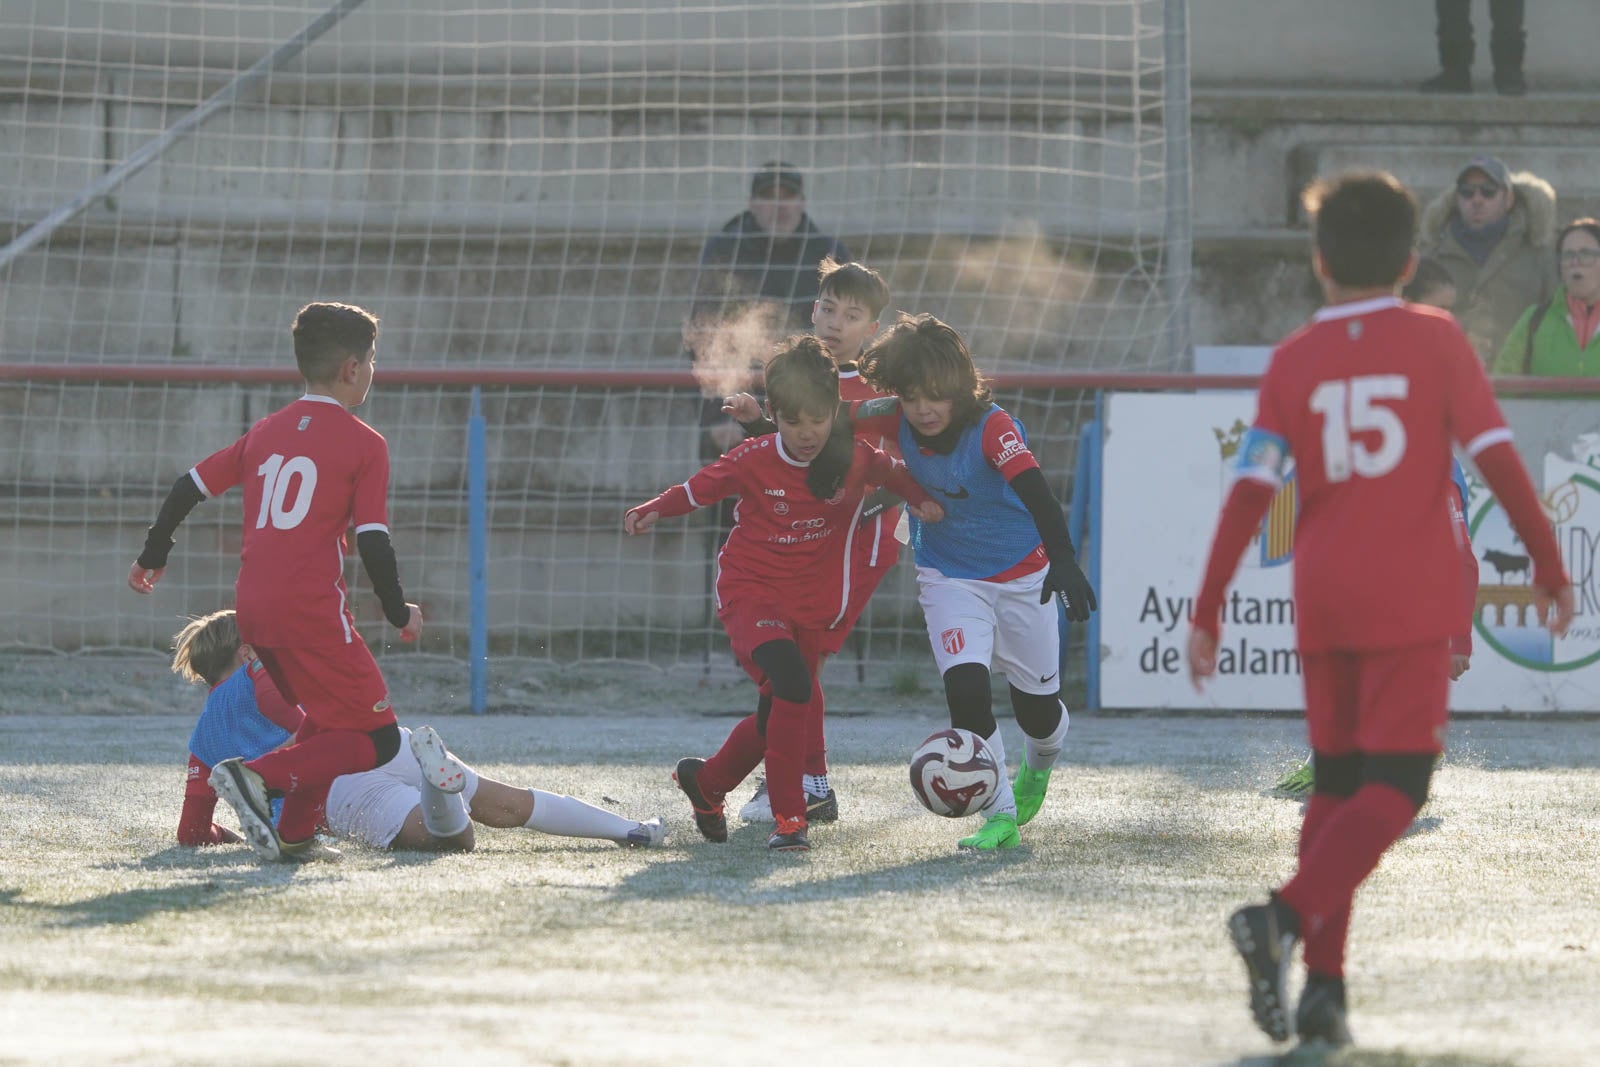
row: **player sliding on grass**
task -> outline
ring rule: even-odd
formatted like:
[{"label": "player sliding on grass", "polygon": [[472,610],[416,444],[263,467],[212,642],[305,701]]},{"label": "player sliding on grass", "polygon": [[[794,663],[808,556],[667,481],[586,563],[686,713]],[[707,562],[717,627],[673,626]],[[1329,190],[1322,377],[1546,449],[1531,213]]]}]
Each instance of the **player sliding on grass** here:
[{"label": "player sliding on grass", "polygon": [[1574,596],[1558,548],[1474,349],[1449,314],[1400,301],[1395,292],[1414,269],[1417,208],[1413,195],[1391,175],[1365,171],[1314,184],[1305,197],[1315,239],[1313,262],[1327,305],[1276,349],[1259,389],[1257,416],[1237,455],[1238,478],[1223,507],[1194,614],[1187,659],[1195,686],[1215,672],[1223,598],[1236,566],[1293,457],[1301,500],[1294,537],[1295,613],[1315,780],[1301,830],[1298,870],[1263,904],[1242,908],[1229,919],[1230,935],[1247,968],[1251,1008],[1257,1025],[1277,1041],[1290,1035],[1286,981],[1294,944],[1302,938],[1308,975],[1293,1024],[1302,1040],[1349,1044],[1343,964],[1354,893],[1422,807],[1446,730],[1451,635],[1459,630],[1464,605],[1460,547],[1447,503],[1452,442],[1471,456],[1533,558],[1536,603],[1554,634],[1565,633],[1574,612]]},{"label": "player sliding on grass", "polygon": [[[840,398],[846,404],[880,396],[860,378],[857,357],[879,328],[879,317],[891,300],[889,288],[880,274],[863,264],[824,258],[818,266],[819,294],[811,312],[814,331],[838,366]],[[825,654],[836,653],[861,616],[870,597],[899,558],[899,544],[894,535],[903,513],[893,493],[881,488],[868,497],[852,546],[852,602],[845,621],[832,630]],[[838,798],[828,778],[825,739],[819,719],[807,739],[804,782],[809,821],[830,823],[838,818]],[[776,425],[763,417],[757,399],[749,393],[726,397],[723,412],[739,420],[747,436],[754,437],[776,432]],[[772,821],[770,800],[764,778],[759,781],[754,797],[739,812],[745,822]],[[898,443],[891,435],[862,434],[872,446],[898,459]],[[763,692],[757,709],[770,704],[770,693]]]},{"label": "player sliding on grass", "polygon": [[723,798],[764,760],[776,826],[767,844],[773,851],[809,849],[802,769],[807,740],[825,710],[815,671],[830,642],[829,630],[846,622],[852,601],[852,549],[868,487],[886,486],[905,499],[925,521],[938,521],[943,512],[896,461],[854,436],[848,419],[839,418],[838,371],[821,341],[811,336],[788,340],[766,369],[766,385],[779,432],[745,441],[687,481],[626,512],[623,526],[630,535],[648,532],[659,518],[682,515],[730,496],[738,496],[734,527],[719,554],[714,601],[737,660],[771,698],[769,711],[741,719],[715,756],[679,760],[674,778],[693,806],[697,827],[709,841],[727,840]]},{"label": "player sliding on grass", "polygon": [[867,349],[861,374],[872,387],[900,398],[868,401],[856,408],[858,431],[883,432],[897,439],[905,462],[918,483],[943,497],[946,520],[933,528],[913,517],[911,532],[922,604],[933,653],[944,681],[951,725],[983,736],[1003,769],[1006,750],[991,707],[990,664],[997,663],[1007,674],[1013,711],[1027,739],[1014,786],[1002,772],[1000,789],[984,809],[985,825],[959,843],[961,848],[985,851],[1016,847],[1019,827],[1038,814],[1070,719],[1059,693],[1060,642],[1055,593],[1073,621],[1084,621],[1097,606],[1095,594],[1078,565],[1062,511],[1027,444],[1024,426],[994,404],[959,333],[929,314],[901,320]]},{"label": "player sliding on grass", "polygon": [[[385,439],[351,412],[365,401],[373,381],[378,318],[357,306],[313,302],[298,312],[292,330],[296,364],[306,384],[306,395],[258,422],[237,441],[200,462],[174,484],[128,576],[130,588],[148,595],[164,572],[177,527],[199,501],[243,485],[244,518],[236,592],[239,630],[285,699],[302,707],[306,718],[293,744],[250,761],[227,759],[212,769],[211,784],[235,809],[250,846],[265,860],[312,859],[319,847],[313,835],[321,791],[337,777],[385,764],[400,751],[401,737],[381,671],[355,628],[343,576],[347,531],[354,525],[359,552],[386,616],[406,640],[415,640],[422,627],[421,611],[405,600],[387,524],[389,458]],[[270,809],[271,794],[283,795],[284,805],[275,826]]]},{"label": "player sliding on grass", "polygon": [[[475,843],[472,823],[505,828],[524,827],[551,835],[609,840],[624,846],[660,846],[666,832],[661,820],[635,821],[564,795],[509,785],[480,775],[453,755],[430,726],[414,730],[399,729],[406,741],[392,760],[373,770],[337,777],[326,790],[324,825],[331,833],[378,848],[435,851],[470,851]],[[172,670],[190,682],[204,682],[211,687],[189,742],[189,770],[177,840],[185,846],[238,842],[238,835],[211,821],[217,796],[206,780],[213,766],[231,758],[253,759],[286,744],[303,722],[303,712],[284,700],[248,645],[242,644],[233,611],[220,611],[192,621],[175,637]]]}]

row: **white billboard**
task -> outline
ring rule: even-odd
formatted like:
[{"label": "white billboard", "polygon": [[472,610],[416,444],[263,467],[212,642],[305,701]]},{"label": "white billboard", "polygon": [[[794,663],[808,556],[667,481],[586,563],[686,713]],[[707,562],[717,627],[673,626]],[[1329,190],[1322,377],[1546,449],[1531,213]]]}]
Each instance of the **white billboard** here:
[{"label": "white billboard", "polygon": [[[1292,600],[1292,531],[1297,501],[1291,477],[1250,546],[1225,601],[1218,673],[1199,694],[1189,684],[1183,650],[1216,518],[1230,483],[1231,454],[1254,415],[1254,393],[1221,391],[1194,395],[1121,393],[1106,395],[1100,526],[1101,644],[1100,703],[1106,707],[1299,709],[1303,707]],[[1578,592],[1578,615],[1568,636],[1556,641],[1534,621],[1526,555],[1484,485],[1470,476],[1468,513],[1481,575],[1473,626],[1474,650],[1470,671],[1452,687],[1452,708],[1482,711],[1600,711],[1600,588],[1594,560],[1600,549],[1600,411],[1557,400],[1506,405],[1521,451],[1544,501]],[[1565,441],[1551,439],[1551,426],[1561,426]]]}]

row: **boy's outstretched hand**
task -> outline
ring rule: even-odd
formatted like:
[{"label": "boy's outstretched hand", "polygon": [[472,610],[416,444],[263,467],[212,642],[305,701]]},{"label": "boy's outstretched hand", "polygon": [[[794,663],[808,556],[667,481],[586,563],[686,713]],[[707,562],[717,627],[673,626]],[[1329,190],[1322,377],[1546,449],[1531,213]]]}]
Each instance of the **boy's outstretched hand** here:
[{"label": "boy's outstretched hand", "polygon": [[1211,676],[1216,672],[1218,639],[1210,633],[1194,627],[1189,634],[1187,653],[1188,674],[1197,693],[1203,689],[1203,680]]},{"label": "boy's outstretched hand", "polygon": [[1539,619],[1551,633],[1558,637],[1565,635],[1575,614],[1575,595],[1574,588],[1570,583],[1552,593],[1547,593],[1544,589],[1535,589],[1535,601],[1536,611]]},{"label": "boy's outstretched hand", "polygon": [[943,520],[945,513],[943,507],[936,501],[931,499],[921,504],[907,504],[909,512],[921,521],[931,523],[937,523]]},{"label": "boy's outstretched hand", "polygon": [[1069,558],[1059,563],[1052,561],[1041,589],[1040,604],[1047,603],[1052,594],[1059,596],[1065,608],[1067,619],[1076,622],[1086,622],[1093,611],[1097,610],[1097,600],[1093,589],[1074,558]]},{"label": "boy's outstretched hand", "polygon": [[624,517],[624,531],[632,536],[649,532],[659,517],[659,512],[653,511],[645,512],[639,509],[635,509],[627,512]]},{"label": "boy's outstretched hand", "polygon": [[747,423],[754,422],[762,417],[761,409],[758,401],[752,394],[741,392],[724,398],[722,409],[722,413],[731,417],[739,423]]},{"label": "boy's outstretched hand", "polygon": [[141,566],[136,560],[130,568],[128,579],[128,585],[133,591],[142,595],[149,595],[164,573],[164,568],[149,569]]}]

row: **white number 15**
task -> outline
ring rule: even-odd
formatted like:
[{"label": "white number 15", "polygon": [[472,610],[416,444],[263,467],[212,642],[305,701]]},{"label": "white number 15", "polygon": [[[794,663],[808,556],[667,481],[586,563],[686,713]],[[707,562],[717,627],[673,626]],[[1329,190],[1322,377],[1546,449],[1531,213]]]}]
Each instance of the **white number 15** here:
[{"label": "white number 15", "polygon": [[[1405,452],[1407,442],[1405,428],[1395,411],[1374,401],[1405,399],[1408,394],[1409,381],[1403,375],[1373,375],[1326,382],[1316,388],[1310,396],[1310,409],[1324,417],[1322,438],[1326,477],[1330,483],[1347,481],[1353,473],[1359,477],[1374,478],[1388,474],[1399,464]],[[1376,449],[1351,440],[1351,432],[1376,431],[1380,436]]]}]

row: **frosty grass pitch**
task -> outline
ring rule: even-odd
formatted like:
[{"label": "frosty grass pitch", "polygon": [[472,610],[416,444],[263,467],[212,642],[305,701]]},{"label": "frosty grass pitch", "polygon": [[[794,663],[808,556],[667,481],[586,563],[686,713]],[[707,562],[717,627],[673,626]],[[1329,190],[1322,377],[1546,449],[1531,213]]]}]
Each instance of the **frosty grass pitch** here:
[{"label": "frosty grass pitch", "polygon": [[[812,854],[769,856],[763,827],[737,828],[725,847],[700,840],[667,774],[678,756],[711,750],[728,723],[685,711],[426,717],[402,703],[402,721],[432,721],[456,750],[500,779],[580,796],[640,815],[665,814],[673,831],[667,850],[652,852],[484,829],[475,855],[431,857],[348,849],[342,866],[261,866],[242,845],[195,852],[173,845],[192,706],[171,714],[90,714],[102,699],[44,692],[20,706],[14,685],[0,713],[0,1064],[654,1064],[703,1067],[818,1062],[834,1065],[1264,1065],[1278,1061],[1247,1018],[1241,969],[1222,934],[1225,915],[1290,868],[1299,806],[1259,794],[1300,754],[1301,725],[1291,719],[1075,716],[1053,792],[1016,853],[984,858],[957,855],[953,844],[969,825],[922,812],[907,786],[906,754],[941,721],[935,695],[882,698],[890,710],[829,725],[843,821],[816,829]],[[1365,1067],[1477,1067],[1593,1063],[1600,1026],[1600,750],[1595,722],[1459,722],[1420,834],[1400,843],[1368,885],[1351,939],[1352,1024],[1359,1046],[1327,1062]],[[742,688],[706,700],[733,711]]]}]

